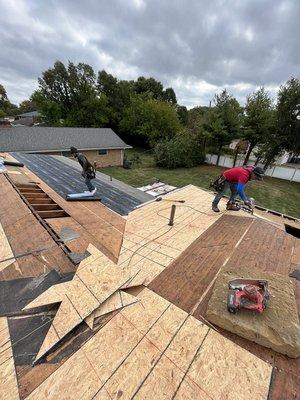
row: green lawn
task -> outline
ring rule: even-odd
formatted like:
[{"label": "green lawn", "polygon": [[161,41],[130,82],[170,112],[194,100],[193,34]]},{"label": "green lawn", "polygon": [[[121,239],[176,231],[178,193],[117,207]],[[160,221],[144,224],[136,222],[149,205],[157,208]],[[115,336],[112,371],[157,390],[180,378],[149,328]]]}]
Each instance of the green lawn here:
[{"label": "green lawn", "polygon": [[[137,187],[146,185],[158,179],[168,184],[180,187],[191,184],[208,189],[211,181],[219,175],[224,168],[214,166],[206,165],[190,168],[182,168],[173,170],[169,170],[155,167],[153,156],[150,152],[146,152],[136,149],[131,149],[126,151],[127,159],[132,159],[135,155],[139,155],[142,163],[133,165],[132,169],[127,170],[121,167],[112,167],[102,168],[101,172],[107,174],[132,186]],[[247,195],[254,198],[257,204],[295,217],[300,218],[300,183],[291,182],[279,179],[266,177],[263,182],[251,181],[246,190]]]}]

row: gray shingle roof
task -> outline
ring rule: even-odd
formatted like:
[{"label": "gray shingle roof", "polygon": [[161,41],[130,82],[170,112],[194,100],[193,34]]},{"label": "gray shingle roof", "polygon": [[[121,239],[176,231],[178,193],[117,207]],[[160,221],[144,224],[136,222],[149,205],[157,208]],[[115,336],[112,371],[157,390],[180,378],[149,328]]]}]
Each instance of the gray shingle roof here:
[{"label": "gray shingle roof", "polygon": [[68,151],[71,145],[81,150],[96,149],[130,148],[131,147],[123,142],[111,128],[68,128],[46,127],[32,127],[18,126],[20,127],[0,128],[0,152],[9,152],[13,151],[20,152],[33,152],[56,151]]},{"label": "gray shingle roof", "polygon": [[30,111],[32,112],[27,112],[17,115],[20,117],[37,117],[41,114],[37,111]]}]

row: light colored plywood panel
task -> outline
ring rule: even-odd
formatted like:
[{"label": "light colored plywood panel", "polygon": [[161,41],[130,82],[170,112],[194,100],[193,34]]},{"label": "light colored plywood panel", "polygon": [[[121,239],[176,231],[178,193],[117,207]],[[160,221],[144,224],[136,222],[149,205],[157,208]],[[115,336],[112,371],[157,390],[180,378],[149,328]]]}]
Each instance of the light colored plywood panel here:
[{"label": "light colored plywood panel", "polygon": [[82,350],[78,350],[74,355],[70,357],[67,361],[35,389],[26,399],[31,400],[39,400],[43,399],[52,400],[68,400],[73,399],[88,400],[92,399],[99,389],[102,383],[96,374]]},{"label": "light colored plywood panel", "polygon": [[[5,233],[1,224],[0,222],[0,271],[4,270],[6,267],[10,265],[16,261],[12,250]],[[6,259],[10,259],[6,261],[1,261]]]},{"label": "light colored plywood panel", "polygon": [[88,324],[91,329],[93,329],[93,325],[94,319],[109,313],[116,310],[130,305],[135,303],[139,300],[135,297],[125,292],[119,290],[113,294],[97,308],[95,310],[92,314],[85,318],[85,322]]},{"label": "light colored plywood panel", "polygon": [[[175,396],[172,400],[214,400],[216,399],[212,397],[201,388],[188,378],[185,378],[178,389]],[[233,389],[234,391],[234,386]]]},{"label": "light colored plywood panel", "polygon": [[138,388],[140,384],[146,377],[153,365],[158,359],[160,352],[148,339],[144,338],[126,359],[117,371],[112,376],[106,384],[105,387],[113,399],[122,397],[123,400],[129,400]]},{"label": "light colored plywood panel", "polygon": [[[124,360],[141,339],[142,337],[142,333],[135,329],[130,322],[119,313],[114,317],[99,331],[83,346],[83,350],[99,376],[101,376],[102,381],[105,383],[116,369]],[[137,305],[132,306],[136,307]]]},{"label": "light colored plywood panel", "polygon": [[13,355],[12,351],[10,338],[8,326],[6,317],[1,317],[0,320],[0,400],[15,400],[19,399],[19,395]]},{"label": "light colored plywood panel", "polygon": [[165,349],[177,332],[187,319],[188,314],[179,308],[171,304],[155,324],[146,335],[149,340],[157,347],[160,349]]},{"label": "light colored plywood panel", "polygon": [[162,355],[162,357],[152,371],[138,391],[134,397],[134,399],[139,400],[151,400],[155,399],[164,400],[170,400],[175,393],[177,388],[182,380],[184,375],[182,371],[173,363],[166,357]]},{"label": "light colored plywood panel", "polygon": [[66,292],[68,292],[68,289],[70,285],[70,282],[67,282],[55,285],[52,286],[27,305],[24,309],[25,310],[49,304],[49,305],[52,304],[57,303],[62,301]]},{"label": "light colored plywood panel", "polygon": [[188,372],[187,376],[203,389],[207,393],[213,398],[227,399],[232,400],[253,400],[251,399],[263,400],[267,399],[272,369],[272,366],[258,358],[249,352],[243,349],[214,331],[210,330]]},{"label": "light colored plywood panel", "polygon": [[205,337],[208,332],[209,328],[190,315],[177,334],[172,342],[166,351],[165,355],[177,365],[181,370],[186,371],[196,353],[198,349]]},{"label": "light colored plywood panel", "polygon": [[153,292],[145,288],[136,297],[141,301],[132,307],[124,308],[121,313],[132,325],[134,327],[144,334],[146,334],[150,326],[155,323],[162,314],[170,305],[168,301],[157,295]]}]

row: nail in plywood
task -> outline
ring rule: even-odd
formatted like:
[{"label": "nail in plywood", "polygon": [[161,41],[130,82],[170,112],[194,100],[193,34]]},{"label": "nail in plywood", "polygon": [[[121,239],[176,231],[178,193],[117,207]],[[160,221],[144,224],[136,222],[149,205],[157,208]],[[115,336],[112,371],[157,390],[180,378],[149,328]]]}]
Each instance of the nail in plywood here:
[{"label": "nail in plywood", "polygon": [[247,351],[242,349],[213,330],[210,330],[203,343],[187,374],[188,378],[192,380],[213,398],[225,399],[249,399],[264,400],[267,398],[272,369],[271,365],[264,362]]},{"label": "nail in plywood", "polygon": [[[0,222],[0,271],[4,270],[5,268],[14,262],[15,262],[14,255],[11,248],[2,226]],[[6,261],[1,261],[6,259],[10,259]]]},{"label": "nail in plywood", "polygon": [[19,399],[18,385],[16,376],[13,356],[8,326],[6,317],[1,317],[0,320],[0,398],[4,400],[15,400]]}]

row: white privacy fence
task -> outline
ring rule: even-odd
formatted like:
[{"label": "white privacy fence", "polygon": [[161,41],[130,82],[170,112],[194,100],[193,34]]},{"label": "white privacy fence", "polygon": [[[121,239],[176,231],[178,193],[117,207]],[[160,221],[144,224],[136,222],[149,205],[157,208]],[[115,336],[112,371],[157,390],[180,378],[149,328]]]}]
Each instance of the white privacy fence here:
[{"label": "white privacy fence", "polygon": [[[268,176],[296,182],[300,182],[300,168],[288,167],[284,166],[272,165],[267,169],[266,174]],[[233,163],[234,159],[228,156],[220,156],[219,162],[219,166],[229,168],[233,167]],[[217,155],[206,154],[206,163],[216,165]],[[238,157],[236,161],[236,166],[242,165],[245,157]],[[250,159],[247,165],[252,165],[256,162]],[[257,164],[261,167],[263,165]]]}]

